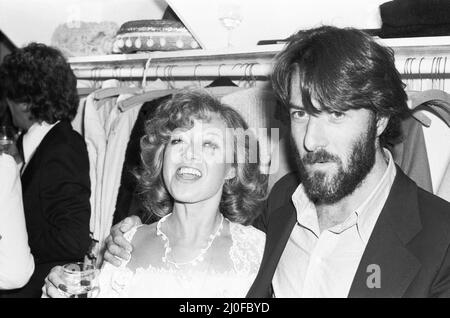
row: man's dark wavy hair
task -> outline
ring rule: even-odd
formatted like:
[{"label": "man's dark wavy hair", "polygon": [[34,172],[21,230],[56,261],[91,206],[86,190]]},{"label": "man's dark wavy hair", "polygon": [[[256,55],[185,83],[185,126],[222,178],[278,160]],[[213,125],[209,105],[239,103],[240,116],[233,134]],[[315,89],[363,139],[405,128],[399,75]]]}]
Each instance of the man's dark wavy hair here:
[{"label": "man's dark wavy hair", "polygon": [[[389,122],[385,130],[380,137],[380,145],[384,147],[393,145],[402,140],[401,120],[409,114],[405,87],[395,66],[393,50],[380,45],[367,34],[354,28],[340,28],[329,26],[324,26],[312,29],[300,31],[290,37],[287,46],[278,54],[271,79],[274,91],[284,106],[282,117],[287,120],[289,108],[291,80],[295,70],[299,69],[300,90],[302,98],[302,103],[308,113],[316,114],[322,111],[343,111],[363,108],[373,111],[377,117],[389,117]],[[317,101],[321,109],[315,108],[311,101],[312,97]]]},{"label": "man's dark wavy hair", "polygon": [[27,103],[29,106],[29,111],[31,116],[31,120],[39,122],[43,121],[52,124],[59,120],[67,120],[71,121],[76,115],[79,99],[77,92],[77,80],[70,66],[61,52],[55,48],[39,43],[31,43],[25,47],[16,50],[5,57],[3,62],[0,66],[0,89],[2,97],[17,103]]},{"label": "man's dark wavy hair", "polygon": [[[162,173],[164,152],[171,139],[172,132],[178,128],[185,128],[190,129],[194,124],[194,120],[210,121],[213,116],[217,116],[225,122],[227,127],[237,129],[236,131],[246,131],[248,138],[256,138],[253,134],[249,133],[247,124],[237,111],[221,102],[204,90],[184,90],[174,95],[169,99],[158,106],[152,118],[146,122],[145,129],[146,133],[141,140],[141,153],[142,169],[134,174],[138,177],[139,189],[146,211],[142,218],[146,223],[161,217],[172,212],[174,201],[165,186]],[[234,135],[234,160],[232,164],[236,169],[236,176],[225,181],[219,208],[220,212],[231,221],[246,225],[250,224],[258,217],[267,194],[267,176],[260,173],[259,161],[251,163],[249,146],[256,140],[245,142],[240,135]],[[245,161],[241,163],[236,157],[239,150],[244,150]]]}]

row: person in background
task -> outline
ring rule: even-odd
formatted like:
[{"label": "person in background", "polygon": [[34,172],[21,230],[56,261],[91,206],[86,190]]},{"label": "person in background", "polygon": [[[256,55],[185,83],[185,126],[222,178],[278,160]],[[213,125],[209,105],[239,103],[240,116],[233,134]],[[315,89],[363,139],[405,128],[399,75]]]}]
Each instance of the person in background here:
[{"label": "person in background", "polygon": [[[292,149],[296,150],[298,173],[288,174],[275,184],[268,198],[266,211],[258,222],[266,234],[266,247],[260,269],[248,297],[450,297],[450,204],[417,186],[395,163],[387,147],[401,140],[400,120],[409,114],[404,86],[395,67],[393,51],[382,46],[368,35],[358,29],[323,26],[318,28],[300,31],[289,38],[287,45],[277,57],[272,77],[273,89],[284,106],[283,110],[290,126]],[[123,243],[123,233],[137,220],[131,218],[112,228],[105,260],[115,264],[119,261],[117,257],[127,257],[129,246]]]},{"label": "person in background", "polygon": [[[159,222],[133,227],[124,237],[133,248],[131,258],[120,267],[105,263],[100,274],[100,297],[245,297],[258,271],[264,247],[264,233],[249,225],[260,214],[267,190],[267,177],[259,172],[258,148],[255,137],[251,133],[242,117],[234,110],[207,93],[200,91],[179,92],[157,108],[153,118],[146,123],[146,134],[141,141],[141,154],[143,169],[138,175],[144,202],[149,212],[144,219],[150,219],[151,214],[157,214]],[[59,275],[62,267],[56,267],[49,275],[44,289],[47,296],[52,297],[66,296],[61,291],[63,282]]]},{"label": "person in background", "polygon": [[73,261],[82,260],[90,244],[89,230],[90,208],[90,188],[88,155],[84,139],[73,130],[70,122],[75,116],[78,105],[78,98],[76,86],[76,77],[61,52],[54,48],[38,43],[32,43],[6,56],[0,68],[0,91],[11,112],[14,125],[25,131],[19,138],[17,147],[22,155],[21,177],[24,209],[29,245],[35,260],[35,270],[27,285],[20,289],[2,293],[3,297],[40,297],[45,277],[53,266]]},{"label": "person in background", "polygon": [[13,157],[1,151],[0,152],[0,174],[1,178],[0,187],[0,282],[0,290],[7,290],[21,288],[26,284],[33,273],[34,269],[34,259],[29,247],[24,215],[19,169]]}]

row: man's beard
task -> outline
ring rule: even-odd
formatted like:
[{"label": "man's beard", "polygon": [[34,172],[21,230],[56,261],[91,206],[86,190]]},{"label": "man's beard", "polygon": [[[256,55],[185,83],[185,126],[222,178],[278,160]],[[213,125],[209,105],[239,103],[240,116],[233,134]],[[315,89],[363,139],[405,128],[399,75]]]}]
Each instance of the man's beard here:
[{"label": "man's beard", "polygon": [[[372,168],[375,162],[375,149],[376,129],[375,120],[372,120],[366,133],[355,142],[351,150],[351,155],[348,161],[346,170],[344,170],[343,164],[340,158],[323,150],[308,153],[301,159],[297,148],[291,137],[291,143],[294,150],[297,154],[295,156],[301,179],[306,194],[313,203],[317,205],[328,204],[334,204],[350,194],[360,185]],[[305,166],[308,164],[318,163],[319,162],[334,162],[338,167],[337,173],[331,177],[327,173],[320,171],[308,172]]]}]

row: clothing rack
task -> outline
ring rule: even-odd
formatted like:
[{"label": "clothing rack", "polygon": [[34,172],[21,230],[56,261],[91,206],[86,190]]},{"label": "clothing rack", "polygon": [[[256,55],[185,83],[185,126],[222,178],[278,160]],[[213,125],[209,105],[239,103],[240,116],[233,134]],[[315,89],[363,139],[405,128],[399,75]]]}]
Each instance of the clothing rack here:
[{"label": "clothing rack", "polygon": [[281,50],[281,45],[270,45],[255,48],[231,49],[219,51],[190,50],[184,51],[144,53],[70,58],[69,61],[78,79],[106,79],[111,78],[131,80],[144,77],[166,79],[199,79],[223,77],[259,79],[266,80],[271,71],[273,57]]},{"label": "clothing rack", "polygon": [[[148,68],[142,67],[127,66],[121,67],[95,67],[91,69],[75,69],[74,71],[77,78],[84,79],[131,78],[141,78],[145,76],[149,78],[206,78],[223,76],[241,78],[241,77],[262,78],[269,78],[273,63],[247,63],[225,64],[223,63],[214,65],[206,65],[200,64],[190,65],[165,64],[152,66]],[[396,67],[400,73],[404,78],[450,78],[450,55],[448,56],[422,57],[409,57],[401,59],[396,59]]]},{"label": "clothing rack", "polygon": [[171,64],[151,66],[147,68],[143,67],[110,67],[87,69],[75,69],[74,71],[77,78],[82,79],[100,79],[117,78],[130,79],[147,77],[148,78],[165,78],[169,79],[182,78],[214,78],[222,76],[227,77],[244,78],[267,78],[271,71],[272,64],[266,63],[262,64],[256,63],[250,63],[224,64],[222,63],[217,65],[205,65],[201,64],[191,65],[181,65]]},{"label": "clothing rack", "polygon": [[[70,58],[69,61],[77,78],[101,80],[112,78],[127,80],[132,80],[145,77],[172,80],[216,78],[222,76],[236,78],[267,80],[271,72],[275,56],[283,48],[284,44],[274,44],[247,48],[216,50],[218,51],[192,50],[168,52],[157,52]],[[429,37],[427,38],[377,39],[382,45],[391,47],[395,54],[395,66],[404,79],[444,79],[450,77],[450,37]]]},{"label": "clothing rack", "polygon": [[414,57],[408,57],[404,58],[396,59],[396,67],[404,78],[446,78],[450,77],[450,54],[446,56]]}]

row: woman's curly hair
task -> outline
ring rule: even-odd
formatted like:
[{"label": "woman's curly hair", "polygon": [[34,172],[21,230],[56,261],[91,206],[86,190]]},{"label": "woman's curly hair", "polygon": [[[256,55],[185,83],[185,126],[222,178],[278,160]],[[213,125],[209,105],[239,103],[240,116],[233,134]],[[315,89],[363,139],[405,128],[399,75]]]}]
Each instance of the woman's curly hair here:
[{"label": "woman's curly hair", "polygon": [[[162,174],[164,153],[173,131],[178,128],[192,128],[195,120],[209,121],[215,115],[222,119],[232,131],[244,132],[248,139],[237,133],[234,134],[234,160],[233,165],[236,169],[236,177],[225,181],[219,208],[222,214],[230,220],[244,225],[251,224],[261,211],[261,206],[267,196],[267,177],[260,172],[259,165],[259,159],[250,160],[250,145],[258,145],[254,135],[249,131],[246,123],[239,113],[229,106],[225,105],[205,91],[201,90],[186,91],[173,94],[172,98],[161,104],[156,110],[153,118],[147,121],[145,127],[146,134],[141,138],[141,154],[142,166],[141,170],[135,173],[139,183],[140,194],[147,212],[142,218],[147,222],[155,217],[159,218],[172,212],[174,201],[165,186]],[[244,148],[245,160],[237,160],[238,152]]]},{"label": "woman's curly hair", "polygon": [[6,56],[0,67],[0,85],[2,97],[17,103],[27,103],[32,120],[38,122],[44,121],[50,124],[52,124],[59,120],[67,120],[71,121],[75,116],[77,111],[79,100],[77,92],[77,80],[70,66],[61,52],[55,48],[39,43],[31,43],[25,47],[17,50]]}]

